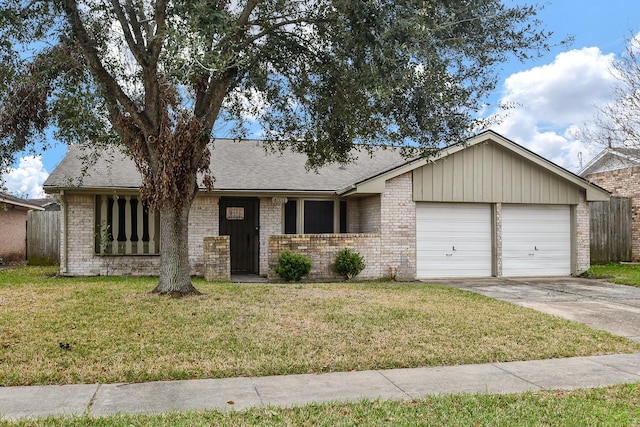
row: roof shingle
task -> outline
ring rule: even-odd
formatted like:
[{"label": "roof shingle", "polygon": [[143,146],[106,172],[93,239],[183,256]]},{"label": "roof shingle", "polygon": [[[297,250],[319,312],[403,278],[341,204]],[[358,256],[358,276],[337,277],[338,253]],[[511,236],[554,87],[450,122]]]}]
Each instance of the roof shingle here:
[{"label": "roof shingle", "polygon": [[[306,169],[306,155],[288,150],[282,153],[267,153],[263,142],[254,140],[237,141],[226,139],[216,139],[213,144],[211,159],[211,169],[215,179],[214,190],[224,191],[289,192],[334,192],[399,166],[407,162],[398,149],[388,148],[376,148],[372,156],[363,148],[354,152],[356,160],[346,165],[329,164],[316,171]],[[51,190],[72,187],[88,189],[120,188],[132,189],[139,188],[141,184],[141,177],[132,160],[119,151],[103,152],[98,160],[88,168],[84,177],[82,173],[89,151],[77,146],[70,146],[66,156],[50,175],[44,184],[45,189]]]}]

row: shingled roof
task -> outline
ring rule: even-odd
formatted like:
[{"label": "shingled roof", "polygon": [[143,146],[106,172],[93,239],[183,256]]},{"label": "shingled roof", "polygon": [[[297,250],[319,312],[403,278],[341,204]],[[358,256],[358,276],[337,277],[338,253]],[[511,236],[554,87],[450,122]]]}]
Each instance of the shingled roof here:
[{"label": "shingled roof", "polygon": [[[211,169],[215,178],[214,191],[261,192],[316,192],[333,193],[407,163],[398,149],[375,149],[372,156],[364,149],[355,149],[354,154],[356,161],[345,165],[329,164],[316,171],[306,169],[306,155],[288,150],[282,153],[266,153],[264,142],[253,140],[238,141],[226,139],[216,139],[213,143]],[[87,150],[77,146],[70,146],[67,155],[54,170],[44,184],[44,188],[48,192],[71,188],[84,189],[138,189],[141,184],[141,177],[132,160],[120,151],[104,152],[96,162],[90,166],[83,177],[84,164],[83,159],[88,154]]]},{"label": "shingled roof", "polygon": [[0,204],[6,204],[25,209],[38,210],[45,210],[41,206],[29,200],[20,198],[4,192],[0,192]]},{"label": "shingled roof", "polygon": [[584,177],[593,173],[604,172],[631,167],[640,166],[640,149],[627,148],[621,147],[608,147],[603,150],[586,164],[579,173],[579,175]]}]

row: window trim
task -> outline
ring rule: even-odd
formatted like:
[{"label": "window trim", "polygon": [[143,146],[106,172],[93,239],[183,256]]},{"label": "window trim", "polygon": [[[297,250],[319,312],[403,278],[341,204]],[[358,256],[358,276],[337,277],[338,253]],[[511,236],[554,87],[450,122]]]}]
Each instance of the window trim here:
[{"label": "window trim", "polygon": [[[315,233],[307,233],[304,226],[305,222],[305,202],[309,201],[314,202],[333,202],[333,233],[321,233],[324,234],[345,234],[341,232],[341,203],[347,203],[345,210],[346,210],[344,229],[348,231],[348,200],[341,198],[297,197],[299,198],[288,198],[289,202],[296,201],[296,234],[317,234]],[[285,229],[286,219],[286,204],[283,204],[282,211],[282,234],[287,234]]]}]

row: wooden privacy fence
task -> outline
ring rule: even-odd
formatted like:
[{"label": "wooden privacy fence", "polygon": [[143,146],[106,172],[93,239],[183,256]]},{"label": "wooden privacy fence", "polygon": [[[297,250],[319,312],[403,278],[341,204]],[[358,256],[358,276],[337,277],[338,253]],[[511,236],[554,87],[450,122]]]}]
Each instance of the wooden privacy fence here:
[{"label": "wooden privacy fence", "polygon": [[630,198],[620,197],[611,197],[609,201],[590,202],[590,255],[592,264],[601,264],[613,262],[631,261],[632,253],[632,204]]},{"label": "wooden privacy fence", "polygon": [[29,265],[54,265],[59,263],[60,221],[60,211],[28,211],[27,234],[27,257]]}]

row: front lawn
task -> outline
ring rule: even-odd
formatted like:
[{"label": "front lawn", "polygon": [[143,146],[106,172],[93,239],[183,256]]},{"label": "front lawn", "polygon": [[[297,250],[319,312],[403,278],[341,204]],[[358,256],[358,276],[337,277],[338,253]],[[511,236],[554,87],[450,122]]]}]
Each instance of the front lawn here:
[{"label": "front lawn", "polygon": [[594,277],[609,282],[640,287],[640,265],[630,264],[624,264],[610,263],[612,264],[600,265],[592,265],[590,269],[582,275],[586,277]]},{"label": "front lawn", "polygon": [[341,283],[337,284],[273,285],[243,285],[198,281],[194,283],[205,295],[175,300],[149,293],[156,279],[107,277],[89,278],[47,278],[54,270],[31,267],[0,271],[0,385],[136,382],[140,381],[272,375],[510,361],[640,351],[640,344],[555,317],[460,290],[420,284]]}]

